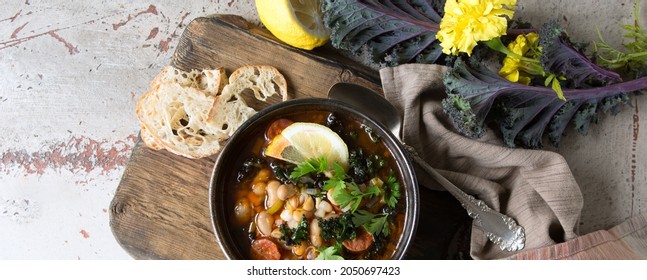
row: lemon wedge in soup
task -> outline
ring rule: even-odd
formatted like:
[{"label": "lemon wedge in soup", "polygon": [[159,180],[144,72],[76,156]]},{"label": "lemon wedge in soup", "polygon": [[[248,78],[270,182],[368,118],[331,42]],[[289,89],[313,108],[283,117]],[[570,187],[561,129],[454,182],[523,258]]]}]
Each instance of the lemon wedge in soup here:
[{"label": "lemon wedge in soup", "polygon": [[270,142],[264,153],[267,156],[286,161],[291,163],[298,164],[310,159],[320,158],[325,156],[330,167],[335,162],[347,168],[349,155],[348,148],[346,144],[339,135],[327,127],[316,123],[296,122],[287,127]]}]

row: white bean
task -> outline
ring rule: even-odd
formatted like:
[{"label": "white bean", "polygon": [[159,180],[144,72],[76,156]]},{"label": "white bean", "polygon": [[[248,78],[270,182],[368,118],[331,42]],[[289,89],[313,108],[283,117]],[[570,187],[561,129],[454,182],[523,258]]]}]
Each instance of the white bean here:
[{"label": "white bean", "polygon": [[234,209],[235,213],[236,222],[240,225],[243,225],[250,222],[253,213],[253,209],[252,206],[250,202],[247,198],[242,198],[237,201],[237,202]]},{"label": "white bean", "polygon": [[302,210],[294,210],[292,214],[292,219],[298,223],[299,221],[300,223],[303,217],[304,213]]},{"label": "white bean", "polygon": [[281,212],[280,217],[280,218],[286,222],[288,222],[292,221],[292,211],[288,209],[285,209]]},{"label": "white bean", "polygon": [[325,217],[327,213],[332,212],[333,209],[331,204],[325,201],[321,201],[317,207],[317,209],[314,215],[320,218],[321,218]]},{"label": "white bean", "polygon": [[287,202],[288,206],[292,209],[296,209],[300,207],[299,197],[295,196],[293,196],[287,200]]},{"label": "white bean", "polygon": [[264,182],[260,181],[254,181],[252,185],[252,190],[256,195],[261,196],[265,195],[266,191],[266,186],[268,185]]},{"label": "white bean", "polygon": [[272,180],[267,183],[266,188],[266,192],[267,196],[266,197],[265,206],[266,208],[270,208],[277,200],[278,202],[277,191],[279,186],[281,185],[279,181],[273,180]]},{"label": "white bean", "polygon": [[294,187],[295,186],[283,184],[279,186],[277,190],[277,196],[279,199],[284,201],[289,198],[293,196],[296,192],[296,191]]},{"label": "white bean", "polygon": [[268,181],[270,177],[272,172],[268,169],[266,168],[262,168],[264,169],[260,169],[253,179],[253,181],[261,181],[266,182]]},{"label": "white bean", "polygon": [[321,246],[323,242],[321,235],[321,228],[319,225],[319,219],[314,218],[310,223],[310,232],[309,230],[310,236],[310,241],[313,246],[317,247],[321,247]]},{"label": "white bean", "polygon": [[282,236],[282,234],[279,228],[274,229],[271,233],[271,237],[278,239],[280,239]]},{"label": "white bean", "polygon": [[310,212],[314,210],[314,199],[310,196],[308,196],[303,203],[302,207],[303,209],[304,210]]},{"label": "white bean", "polygon": [[256,220],[257,228],[262,235],[267,236],[271,234],[272,232],[272,225],[274,221],[274,220],[273,216],[267,213],[267,211],[262,211],[257,215]]}]

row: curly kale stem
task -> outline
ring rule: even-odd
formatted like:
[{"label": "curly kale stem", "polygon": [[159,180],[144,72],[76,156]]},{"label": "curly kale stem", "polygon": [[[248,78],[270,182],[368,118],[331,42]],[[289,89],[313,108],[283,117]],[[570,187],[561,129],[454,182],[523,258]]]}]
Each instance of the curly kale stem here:
[{"label": "curly kale stem", "polygon": [[[647,88],[647,77],[643,77],[641,78],[625,82],[613,84],[607,86],[601,87],[596,87],[584,89],[566,89],[563,91],[565,96],[567,100],[574,99],[580,99],[601,98],[616,94],[623,93],[628,93],[640,90]],[[555,94],[551,89],[547,89],[552,93]]]},{"label": "curly kale stem", "polygon": [[[627,93],[640,90],[647,88],[647,76],[630,81],[613,84],[607,86],[582,89],[564,89],[563,92],[566,100],[576,100],[583,99],[602,98],[621,93]],[[521,85],[516,88],[521,90],[525,87],[532,88],[532,91],[553,96],[556,94],[551,88],[538,86],[525,86]]]}]

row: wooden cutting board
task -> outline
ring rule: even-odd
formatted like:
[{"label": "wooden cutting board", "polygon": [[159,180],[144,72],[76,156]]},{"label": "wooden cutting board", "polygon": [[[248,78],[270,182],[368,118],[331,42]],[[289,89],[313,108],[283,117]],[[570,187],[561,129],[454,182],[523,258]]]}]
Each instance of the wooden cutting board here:
[{"label": "wooden cutting board", "polygon": [[[135,259],[225,259],[213,233],[208,202],[208,186],[216,156],[202,159],[189,159],[163,151],[153,151],[138,140],[110,206],[110,225],[117,242]],[[381,93],[378,71],[360,65],[340,55],[330,47],[319,48],[314,51],[305,51],[290,47],[276,40],[270,33],[247,22],[240,17],[229,15],[216,15],[194,19],[185,29],[170,64],[184,70],[223,67],[230,73],[237,68],[246,65],[272,65],[286,76],[290,98],[325,97],[329,88],[337,82],[350,82],[366,86]],[[421,189],[421,216],[425,218],[419,225],[413,248],[407,257],[414,259],[435,259],[456,258],[467,251],[470,220],[455,199],[445,192],[434,192]],[[256,104],[260,108],[268,104]]]}]

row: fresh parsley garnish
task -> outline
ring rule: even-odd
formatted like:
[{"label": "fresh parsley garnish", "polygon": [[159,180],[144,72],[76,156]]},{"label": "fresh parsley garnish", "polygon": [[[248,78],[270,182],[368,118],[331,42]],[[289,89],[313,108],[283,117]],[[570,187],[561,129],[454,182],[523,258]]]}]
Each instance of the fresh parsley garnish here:
[{"label": "fresh parsley garnish", "polygon": [[381,192],[380,188],[374,185],[369,185],[363,193],[358,185],[353,182],[345,182],[341,181],[344,183],[342,187],[335,187],[332,193],[332,196],[336,203],[343,209],[350,207],[350,212],[355,212],[359,207],[363,198],[365,197],[378,196]]},{"label": "fresh parsley garnish", "polygon": [[387,179],[386,185],[387,187],[385,191],[385,199],[389,207],[395,207],[401,195],[400,190],[400,185],[397,180],[393,171],[394,170],[390,170],[389,175]]},{"label": "fresh parsley garnish", "polygon": [[335,244],[329,247],[322,247],[318,249],[319,253],[319,254],[316,259],[317,260],[344,260],[344,258],[340,255],[342,251],[342,247],[339,243],[335,243]]},{"label": "fresh parsley garnish", "polygon": [[327,171],[328,167],[327,160],[325,156],[321,156],[323,157],[309,159],[297,165],[293,171],[290,175],[290,179],[297,180],[302,177],[312,173],[322,173]]},{"label": "fresh parsley garnish", "polygon": [[390,234],[389,225],[388,221],[389,215],[388,213],[374,214],[369,212],[365,210],[359,210],[354,213],[352,218],[353,222],[356,226],[362,226],[368,232],[375,236],[380,235],[380,234],[386,237]]}]

